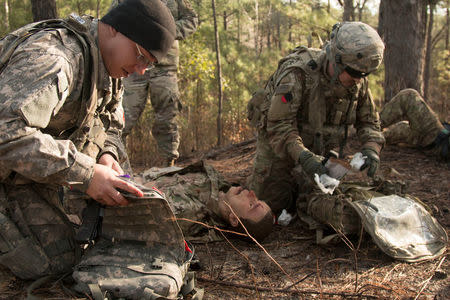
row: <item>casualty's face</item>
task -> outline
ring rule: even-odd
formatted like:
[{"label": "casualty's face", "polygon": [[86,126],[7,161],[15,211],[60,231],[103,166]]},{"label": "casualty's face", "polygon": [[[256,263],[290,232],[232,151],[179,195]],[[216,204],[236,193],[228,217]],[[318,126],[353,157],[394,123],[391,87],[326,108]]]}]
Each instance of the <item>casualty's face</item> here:
[{"label": "casualty's face", "polygon": [[231,187],[226,194],[226,199],[228,200],[228,204],[232,207],[233,211],[241,218],[251,220],[255,222],[260,222],[267,213],[271,211],[270,207],[263,201],[257,199],[257,198],[253,191],[250,191],[241,187]]},{"label": "casualty's face", "polygon": [[115,31],[113,35],[107,40],[101,50],[102,58],[109,75],[114,78],[128,77],[131,74],[135,72],[139,74],[143,75],[148,65],[141,64],[139,59],[140,55],[139,50],[148,62],[155,62],[156,58],[143,48],[119,32]]}]

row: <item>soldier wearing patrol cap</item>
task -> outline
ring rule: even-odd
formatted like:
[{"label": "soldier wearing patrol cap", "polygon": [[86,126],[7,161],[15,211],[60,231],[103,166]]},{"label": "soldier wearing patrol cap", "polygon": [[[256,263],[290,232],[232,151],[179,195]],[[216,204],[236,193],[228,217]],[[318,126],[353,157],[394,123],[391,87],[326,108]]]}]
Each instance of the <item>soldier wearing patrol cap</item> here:
[{"label": "soldier wearing patrol cap", "polygon": [[[7,267],[17,276],[24,279],[34,279],[42,276],[70,272],[79,258],[80,249],[74,241],[74,230],[62,204],[63,186],[85,193],[93,200],[107,206],[123,206],[128,204],[119,189],[142,197],[142,191],[117,176],[123,173],[120,165],[120,132],[123,125],[123,110],[120,102],[122,89],[119,78],[134,72],[143,73],[151,62],[160,61],[165,57],[175,38],[175,25],[168,8],[158,0],[127,0],[99,20],[89,17],[72,16],[64,20],[49,20],[24,26],[0,40],[0,192],[0,264]],[[82,199],[75,199],[72,204],[86,205]]]},{"label": "soldier wearing patrol cap", "polygon": [[354,125],[361,143],[363,155],[367,157],[363,169],[367,168],[368,176],[374,176],[379,164],[379,154],[384,144],[384,138],[381,132],[379,118],[369,89],[367,76],[378,68],[383,58],[384,44],[375,30],[368,25],[360,22],[345,22],[334,25],[330,36],[330,40],[322,50],[299,47],[279,62],[278,68],[268,81],[263,91],[255,93],[248,106],[250,121],[258,127],[257,149],[251,177],[249,179],[249,188],[255,191],[256,195],[267,202],[274,212],[278,213],[284,208],[292,208],[295,204],[296,192],[307,193],[309,189],[306,184],[299,188],[291,173],[294,168],[301,169],[302,182],[308,182],[316,174],[320,175],[327,172],[322,162],[327,151],[339,148],[341,153],[346,141],[348,127]]}]

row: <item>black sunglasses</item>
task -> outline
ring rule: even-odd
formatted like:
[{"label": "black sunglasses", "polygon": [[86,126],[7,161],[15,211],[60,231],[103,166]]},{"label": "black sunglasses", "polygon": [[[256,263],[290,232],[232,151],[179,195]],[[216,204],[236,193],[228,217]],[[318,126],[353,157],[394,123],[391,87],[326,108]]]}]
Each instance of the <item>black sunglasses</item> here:
[{"label": "black sunglasses", "polygon": [[369,72],[362,72],[354,69],[346,65],[345,70],[351,77],[356,78],[363,78],[369,75],[371,73]]}]

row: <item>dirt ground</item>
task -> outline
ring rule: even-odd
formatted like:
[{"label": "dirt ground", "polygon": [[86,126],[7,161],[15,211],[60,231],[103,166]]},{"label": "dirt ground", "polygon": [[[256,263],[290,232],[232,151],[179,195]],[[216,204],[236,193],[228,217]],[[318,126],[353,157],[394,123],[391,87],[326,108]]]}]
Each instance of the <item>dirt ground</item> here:
[{"label": "dirt ground", "polygon": [[[446,256],[449,250],[442,256],[430,261],[415,263],[407,263],[394,260],[383,253],[371,240],[370,235],[364,234],[358,247],[358,238],[351,240],[351,245],[340,242],[327,246],[319,246],[315,244],[315,233],[311,231],[297,218],[287,227],[277,225],[271,234],[262,244],[263,249],[256,245],[238,240],[233,240],[200,245],[196,245],[195,249],[198,262],[192,266],[197,272],[197,286],[205,290],[204,299],[310,299],[314,298],[331,299],[450,299],[450,263]],[[381,173],[388,179],[402,179],[408,183],[408,193],[419,198],[431,208],[434,215],[449,234],[450,224],[450,165],[438,162],[434,159],[415,149],[387,145],[381,156]],[[254,141],[215,150],[201,156],[214,166],[230,181],[244,184],[249,174],[255,147]],[[24,298],[30,282],[19,280],[5,270],[0,270],[0,299]],[[58,286],[53,287],[45,286],[37,293],[47,299],[65,299],[73,297]],[[358,150],[357,143],[351,140],[345,152],[350,154]],[[180,160],[180,164],[186,164],[195,159],[191,158],[187,160]],[[369,180],[363,175],[351,175],[359,179]]]}]

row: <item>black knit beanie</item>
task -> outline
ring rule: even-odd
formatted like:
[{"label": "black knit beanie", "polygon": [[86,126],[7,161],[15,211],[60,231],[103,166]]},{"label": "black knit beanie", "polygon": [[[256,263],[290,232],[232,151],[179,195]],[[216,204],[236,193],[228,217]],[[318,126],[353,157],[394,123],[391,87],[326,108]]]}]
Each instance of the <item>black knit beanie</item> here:
[{"label": "black knit beanie", "polygon": [[159,0],[125,0],[110,10],[100,21],[111,26],[116,30],[141,46],[153,55],[159,62],[165,56],[173,44],[175,37],[176,29],[173,17],[168,8]]}]

